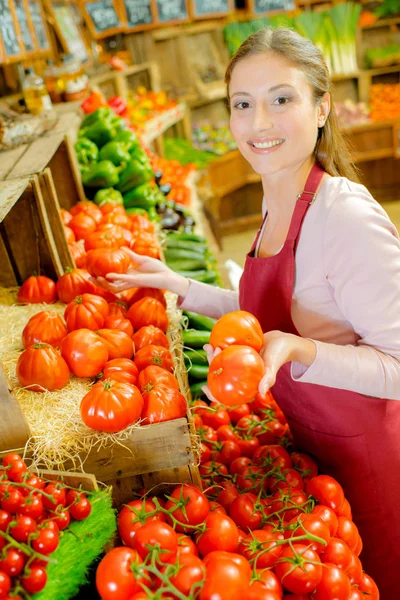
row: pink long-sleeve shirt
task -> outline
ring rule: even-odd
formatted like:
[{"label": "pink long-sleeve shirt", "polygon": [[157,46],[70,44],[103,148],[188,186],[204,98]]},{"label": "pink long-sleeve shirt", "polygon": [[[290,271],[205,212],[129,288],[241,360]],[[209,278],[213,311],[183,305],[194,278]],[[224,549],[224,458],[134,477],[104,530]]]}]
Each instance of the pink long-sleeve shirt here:
[{"label": "pink long-sleeve shirt", "polygon": [[[300,335],[315,342],[317,350],[316,358],[308,368],[296,362],[291,363],[291,376],[297,381],[344,389],[379,398],[400,400],[400,243],[397,231],[384,210],[372,197],[365,187],[340,176],[325,179],[314,203],[309,207],[302,226],[295,259],[295,281],[292,300],[292,319]],[[217,318],[228,312],[239,309],[239,293],[214,287],[191,280],[188,293],[180,303],[181,308]],[[268,310],[268,289],[265,293],[265,310]]]}]

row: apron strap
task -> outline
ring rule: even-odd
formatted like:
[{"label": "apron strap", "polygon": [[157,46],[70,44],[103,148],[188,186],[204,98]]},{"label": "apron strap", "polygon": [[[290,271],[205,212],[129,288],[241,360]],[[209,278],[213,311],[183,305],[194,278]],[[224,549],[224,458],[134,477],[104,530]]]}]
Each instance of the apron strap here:
[{"label": "apron strap", "polygon": [[316,193],[325,171],[315,162],[310,172],[306,182],[304,190],[298,194],[287,238],[287,242],[297,241],[305,215],[309,207],[314,201],[316,197]]}]

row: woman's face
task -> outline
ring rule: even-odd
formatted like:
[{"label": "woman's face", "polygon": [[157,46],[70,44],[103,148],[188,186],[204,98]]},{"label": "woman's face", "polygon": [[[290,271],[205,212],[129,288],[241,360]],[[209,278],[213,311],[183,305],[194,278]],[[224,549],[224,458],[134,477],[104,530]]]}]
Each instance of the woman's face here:
[{"label": "woman's face", "polygon": [[295,169],[302,165],[313,153],[318,133],[318,128],[324,124],[329,112],[330,101],[328,93],[317,106],[312,96],[312,90],[303,72],[283,57],[275,54],[260,54],[247,57],[239,61],[234,67],[229,88],[231,113],[230,123],[232,132],[240,151],[256,172],[261,175],[270,175],[286,169]]}]

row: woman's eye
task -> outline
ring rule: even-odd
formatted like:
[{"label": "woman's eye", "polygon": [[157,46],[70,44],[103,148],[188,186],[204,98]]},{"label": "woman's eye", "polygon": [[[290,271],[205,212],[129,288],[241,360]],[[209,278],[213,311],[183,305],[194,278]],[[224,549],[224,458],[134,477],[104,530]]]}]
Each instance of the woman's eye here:
[{"label": "woman's eye", "polygon": [[247,102],[239,102],[234,105],[234,108],[236,108],[240,110],[242,110],[249,107],[249,103]]},{"label": "woman's eye", "polygon": [[290,99],[290,98],[281,96],[283,97],[278,97],[274,102],[275,105],[284,105],[288,103]]}]

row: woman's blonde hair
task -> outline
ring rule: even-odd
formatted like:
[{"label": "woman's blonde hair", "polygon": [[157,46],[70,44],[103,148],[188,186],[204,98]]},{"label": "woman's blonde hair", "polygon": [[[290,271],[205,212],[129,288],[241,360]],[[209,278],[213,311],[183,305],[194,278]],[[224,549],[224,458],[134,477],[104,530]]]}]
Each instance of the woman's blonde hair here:
[{"label": "woman's blonde hair", "polygon": [[[310,40],[287,28],[266,28],[258,31],[248,37],[241,45],[228,64],[225,76],[225,81],[227,85],[227,94],[229,100],[229,86],[234,67],[241,60],[249,56],[267,53],[272,53],[282,56],[302,70],[313,91],[315,102],[319,103],[324,95],[331,92],[331,84],[328,69],[322,54]],[[335,111],[332,106],[324,126],[319,131],[314,153],[316,160],[323,169],[332,176],[341,176],[346,177],[355,182],[359,181],[357,169],[353,164],[348,146],[339,128]]]}]

